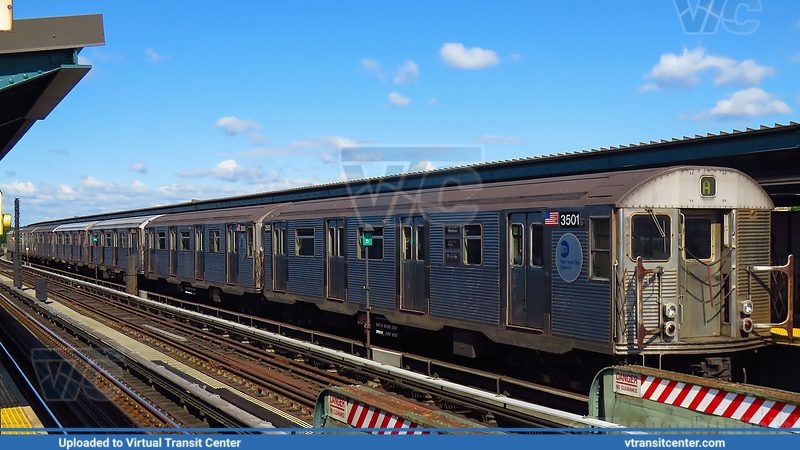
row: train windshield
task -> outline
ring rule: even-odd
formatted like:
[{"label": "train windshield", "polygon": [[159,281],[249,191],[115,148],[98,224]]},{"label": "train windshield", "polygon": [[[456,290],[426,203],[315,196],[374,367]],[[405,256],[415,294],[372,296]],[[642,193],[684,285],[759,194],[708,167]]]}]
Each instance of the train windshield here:
[{"label": "train windshield", "polygon": [[671,216],[664,214],[638,214],[631,217],[631,256],[633,260],[640,256],[645,260],[652,260],[665,261],[670,259],[671,253]]}]

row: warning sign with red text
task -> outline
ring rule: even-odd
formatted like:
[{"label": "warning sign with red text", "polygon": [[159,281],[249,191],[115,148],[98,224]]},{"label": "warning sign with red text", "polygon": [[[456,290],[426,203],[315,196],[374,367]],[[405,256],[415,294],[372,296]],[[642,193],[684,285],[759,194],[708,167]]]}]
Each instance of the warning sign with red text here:
[{"label": "warning sign with red text", "polygon": [[614,371],[613,390],[616,393],[641,398],[641,375],[618,371]]},{"label": "warning sign with red text", "polygon": [[347,409],[348,403],[346,399],[332,395],[328,396],[329,405],[328,406],[328,415],[332,418],[338,420],[342,422],[347,423]]}]

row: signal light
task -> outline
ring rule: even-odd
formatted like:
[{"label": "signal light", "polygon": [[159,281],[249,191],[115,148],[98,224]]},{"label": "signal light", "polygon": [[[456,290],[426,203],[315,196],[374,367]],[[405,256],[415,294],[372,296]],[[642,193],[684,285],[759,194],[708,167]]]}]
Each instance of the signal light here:
[{"label": "signal light", "polygon": [[741,320],[741,329],[746,333],[751,333],[753,330],[753,323],[752,319],[748,318],[745,318]]},{"label": "signal light", "polygon": [[664,332],[666,336],[670,337],[674,337],[677,330],[677,326],[674,321],[669,321],[664,324]]},{"label": "signal light", "polygon": [[751,300],[745,300],[742,302],[742,306],[741,311],[746,315],[751,315],[753,311],[754,307],[754,306]]},{"label": "signal light", "polygon": [[664,311],[664,314],[667,318],[672,319],[676,317],[677,313],[677,306],[673,303],[665,303],[663,307]]}]

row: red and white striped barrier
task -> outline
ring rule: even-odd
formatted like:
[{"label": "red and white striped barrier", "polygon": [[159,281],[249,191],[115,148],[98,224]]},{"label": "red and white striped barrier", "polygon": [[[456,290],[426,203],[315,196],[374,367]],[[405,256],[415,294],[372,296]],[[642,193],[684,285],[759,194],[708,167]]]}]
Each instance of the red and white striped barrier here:
[{"label": "red and white striped barrier", "polygon": [[394,434],[417,435],[430,434],[430,432],[417,429],[419,425],[407,419],[386,412],[361,402],[354,402],[350,399],[345,399],[332,395],[329,398],[329,414],[333,417],[350,425],[355,428],[366,428],[364,429],[377,428],[392,429],[396,431],[373,431],[372,434]]},{"label": "red and white striped barrier", "polygon": [[723,391],[675,381],[666,380],[651,376],[642,376],[641,388],[640,392],[642,398],[713,415],[738,420],[756,425],[773,428],[800,428],[800,406],[762,399],[757,397]]}]

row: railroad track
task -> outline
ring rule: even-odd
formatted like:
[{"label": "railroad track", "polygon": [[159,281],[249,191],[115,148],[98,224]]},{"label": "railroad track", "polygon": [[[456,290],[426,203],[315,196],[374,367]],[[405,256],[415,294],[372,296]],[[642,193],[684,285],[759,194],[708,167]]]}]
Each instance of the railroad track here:
[{"label": "railroad track", "polygon": [[[586,414],[588,397],[494,374],[403,353],[404,366],[434,380],[448,379],[461,382],[464,377],[472,390],[479,389],[500,399],[496,401],[480,395],[460,394],[437,387],[431,389],[430,382],[408,379],[375,364],[346,364],[338,353],[316,353],[304,347],[264,338],[264,329],[280,336],[296,337],[314,343],[323,342],[344,353],[363,354],[365,349],[363,343],[187,301],[158,296],[156,300],[144,300],[122,293],[122,285],[96,289],[104,294],[89,300],[68,300],[85,309],[154,343],[158,341],[212,372],[223,367],[227,379],[243,388],[273,395],[284,400],[302,412],[310,408],[318,390],[326,385],[368,383],[456,412],[490,425],[513,426],[563,426],[571,420],[552,416],[547,413],[531,413],[507,406],[514,400],[542,402],[545,397],[554,407],[581,414]],[[64,275],[50,275],[38,271],[38,275],[60,282],[58,290],[77,290],[84,296],[94,296],[85,285],[77,289],[78,282],[64,279]],[[127,325],[120,323],[121,315],[139,317]],[[281,368],[266,368],[274,360]],[[334,370],[340,376],[325,380]],[[220,319],[236,322],[227,326]]]}]

